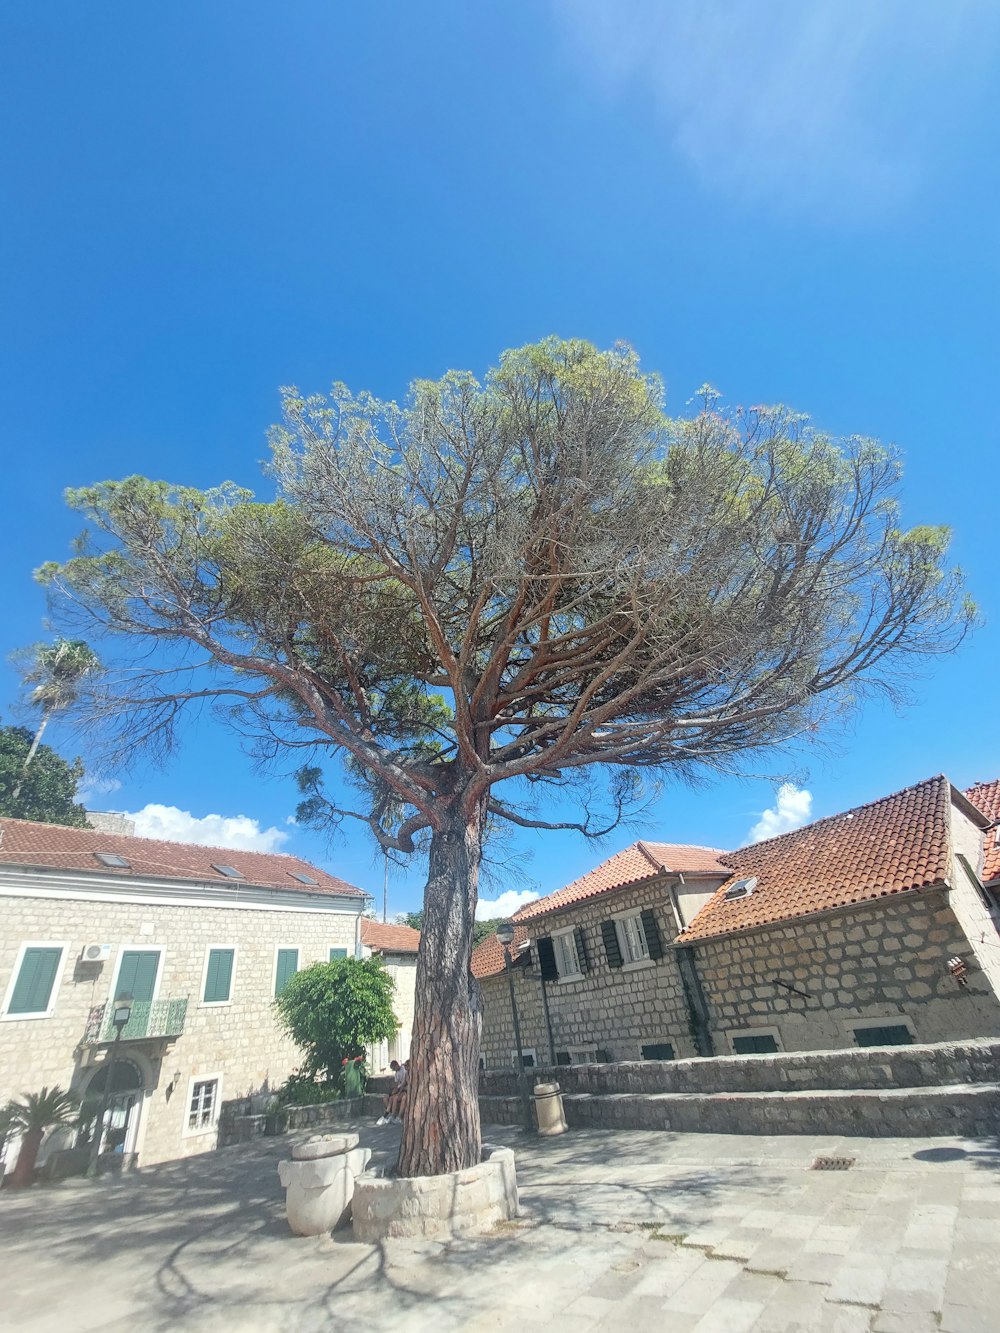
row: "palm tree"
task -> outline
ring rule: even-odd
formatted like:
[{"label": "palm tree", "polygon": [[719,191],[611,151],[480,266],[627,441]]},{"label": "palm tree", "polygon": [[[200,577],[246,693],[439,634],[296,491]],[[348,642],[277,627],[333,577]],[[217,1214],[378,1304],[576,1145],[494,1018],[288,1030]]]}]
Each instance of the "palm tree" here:
[{"label": "palm tree", "polygon": [[24,1186],[31,1184],[39,1151],[46,1133],[51,1130],[76,1124],[78,1114],[78,1102],[70,1093],[55,1084],[52,1088],[43,1087],[39,1093],[25,1094],[23,1101],[12,1103],[11,1128],[22,1135],[17,1161],[11,1179],[11,1185]]},{"label": "palm tree", "polygon": [[45,729],[54,714],[67,708],[76,700],[81,682],[85,677],[98,671],[100,667],[99,659],[87,643],[81,640],[56,639],[52,644],[37,644],[31,651],[31,661],[22,674],[24,684],[31,687],[29,698],[31,704],[41,710],[41,719],[24,762],[22,776],[12,794],[12,805],[19,799],[24,777],[33,759]]}]

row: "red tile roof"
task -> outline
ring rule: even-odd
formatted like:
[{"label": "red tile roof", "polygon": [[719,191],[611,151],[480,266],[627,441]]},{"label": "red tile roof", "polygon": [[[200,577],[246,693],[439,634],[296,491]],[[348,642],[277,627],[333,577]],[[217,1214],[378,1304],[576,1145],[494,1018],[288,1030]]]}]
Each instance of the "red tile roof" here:
[{"label": "red tile roof", "polygon": [[[287,854],[244,851],[120,835],[28,821],[0,818],[0,866],[25,866],[67,870],[126,879],[133,877],[191,881],[229,885],[235,889],[242,883],[309,893],[359,897],[365,896],[362,890],[299,858]],[[129,861],[129,868],[109,868],[96,859],[97,852],[114,853]],[[241,880],[226,876],[214,868],[212,863],[232,866],[242,872]],[[292,877],[297,873],[318,882],[306,885]]]},{"label": "red tile roof", "polygon": [[384,952],[407,953],[418,953],[421,932],[405,925],[383,923],[364,917],[361,923],[361,933],[362,943],[372,949]]},{"label": "red tile roof", "polygon": [[[953,789],[945,776],[938,776],[879,800],[723,856],[733,875],[701,910],[679,938],[681,943],[730,933],[941,883],[950,877],[950,823]],[[758,882],[749,897],[726,902],[725,891],[740,879],[756,876]]]},{"label": "red tile roof", "polygon": [[[966,797],[991,821],[1000,824],[1000,778],[989,782],[977,783],[965,792]],[[984,882],[990,882],[1000,877],[1000,826],[996,829],[988,829],[984,835],[984,866],[982,874]]]},{"label": "red tile roof", "polygon": [[628,885],[656,877],[664,873],[681,873],[692,876],[724,876],[729,872],[720,859],[726,854],[718,850],[696,846],[645,841],[638,841],[604,861],[595,868],[562,889],[527,904],[514,915],[513,920],[524,921]]},{"label": "red tile roof", "polygon": [[[505,966],[503,948],[495,933],[483,939],[473,951],[471,961],[471,968],[473,975],[480,979],[503,972]],[[515,924],[513,942],[511,946],[512,958],[517,958],[519,946],[531,937],[526,927]]]}]

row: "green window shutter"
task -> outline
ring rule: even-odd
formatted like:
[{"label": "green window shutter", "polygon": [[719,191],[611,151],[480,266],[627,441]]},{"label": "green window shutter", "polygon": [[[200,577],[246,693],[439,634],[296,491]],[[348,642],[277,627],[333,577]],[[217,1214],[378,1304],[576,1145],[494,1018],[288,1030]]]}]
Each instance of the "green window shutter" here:
[{"label": "green window shutter", "polygon": [[153,1000],[161,954],[157,951],[127,951],[123,953],[118,975],[116,993],[113,999],[124,994],[131,994],[134,1000],[143,1003]]},{"label": "green window shutter", "polygon": [[908,1027],[902,1024],[855,1029],[855,1038],[859,1046],[867,1047],[872,1046],[907,1045],[913,1044],[913,1037]]},{"label": "green window shutter", "polygon": [[642,1060],[674,1060],[674,1049],[671,1043],[650,1043],[641,1046]]},{"label": "green window shutter", "polygon": [[13,1014],[43,1013],[47,1010],[62,957],[63,950],[59,948],[27,948],[24,953],[7,1012]]},{"label": "green window shutter", "polygon": [[278,949],[275,985],[275,997],[280,996],[288,981],[298,970],[298,962],[299,952],[297,948]]},{"label": "green window shutter", "polygon": [[207,1002],[225,1002],[231,1000],[231,992],[234,957],[234,949],[210,949],[203,1000]]},{"label": "green window shutter", "polygon": [[346,948],[331,948],[329,951],[329,961],[334,961],[347,958],[348,952]]}]

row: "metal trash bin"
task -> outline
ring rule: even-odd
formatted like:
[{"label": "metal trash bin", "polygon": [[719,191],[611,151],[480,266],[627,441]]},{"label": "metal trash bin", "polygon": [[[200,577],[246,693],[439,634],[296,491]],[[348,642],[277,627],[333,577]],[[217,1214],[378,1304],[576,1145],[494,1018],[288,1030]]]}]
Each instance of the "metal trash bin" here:
[{"label": "metal trash bin", "polygon": [[538,1083],[534,1088],[535,1109],[539,1136],[554,1136],[564,1132],[568,1129],[559,1083]]}]

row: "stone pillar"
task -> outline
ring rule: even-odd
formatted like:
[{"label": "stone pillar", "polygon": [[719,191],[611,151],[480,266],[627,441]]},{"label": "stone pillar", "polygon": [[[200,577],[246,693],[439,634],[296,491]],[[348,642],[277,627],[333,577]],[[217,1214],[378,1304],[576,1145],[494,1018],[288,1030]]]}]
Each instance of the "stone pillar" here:
[{"label": "stone pillar", "polygon": [[370,1150],[358,1148],[358,1134],[316,1135],[292,1149],[292,1160],[280,1162],[278,1168],[279,1179],[286,1190],[286,1212],[290,1228],[295,1235],[318,1235],[328,1233],[349,1220],[356,1176],[364,1171],[371,1156]]},{"label": "stone pillar", "polygon": [[564,1132],[568,1129],[559,1083],[538,1083],[534,1089],[535,1106],[538,1130],[540,1136],[554,1136]]}]

